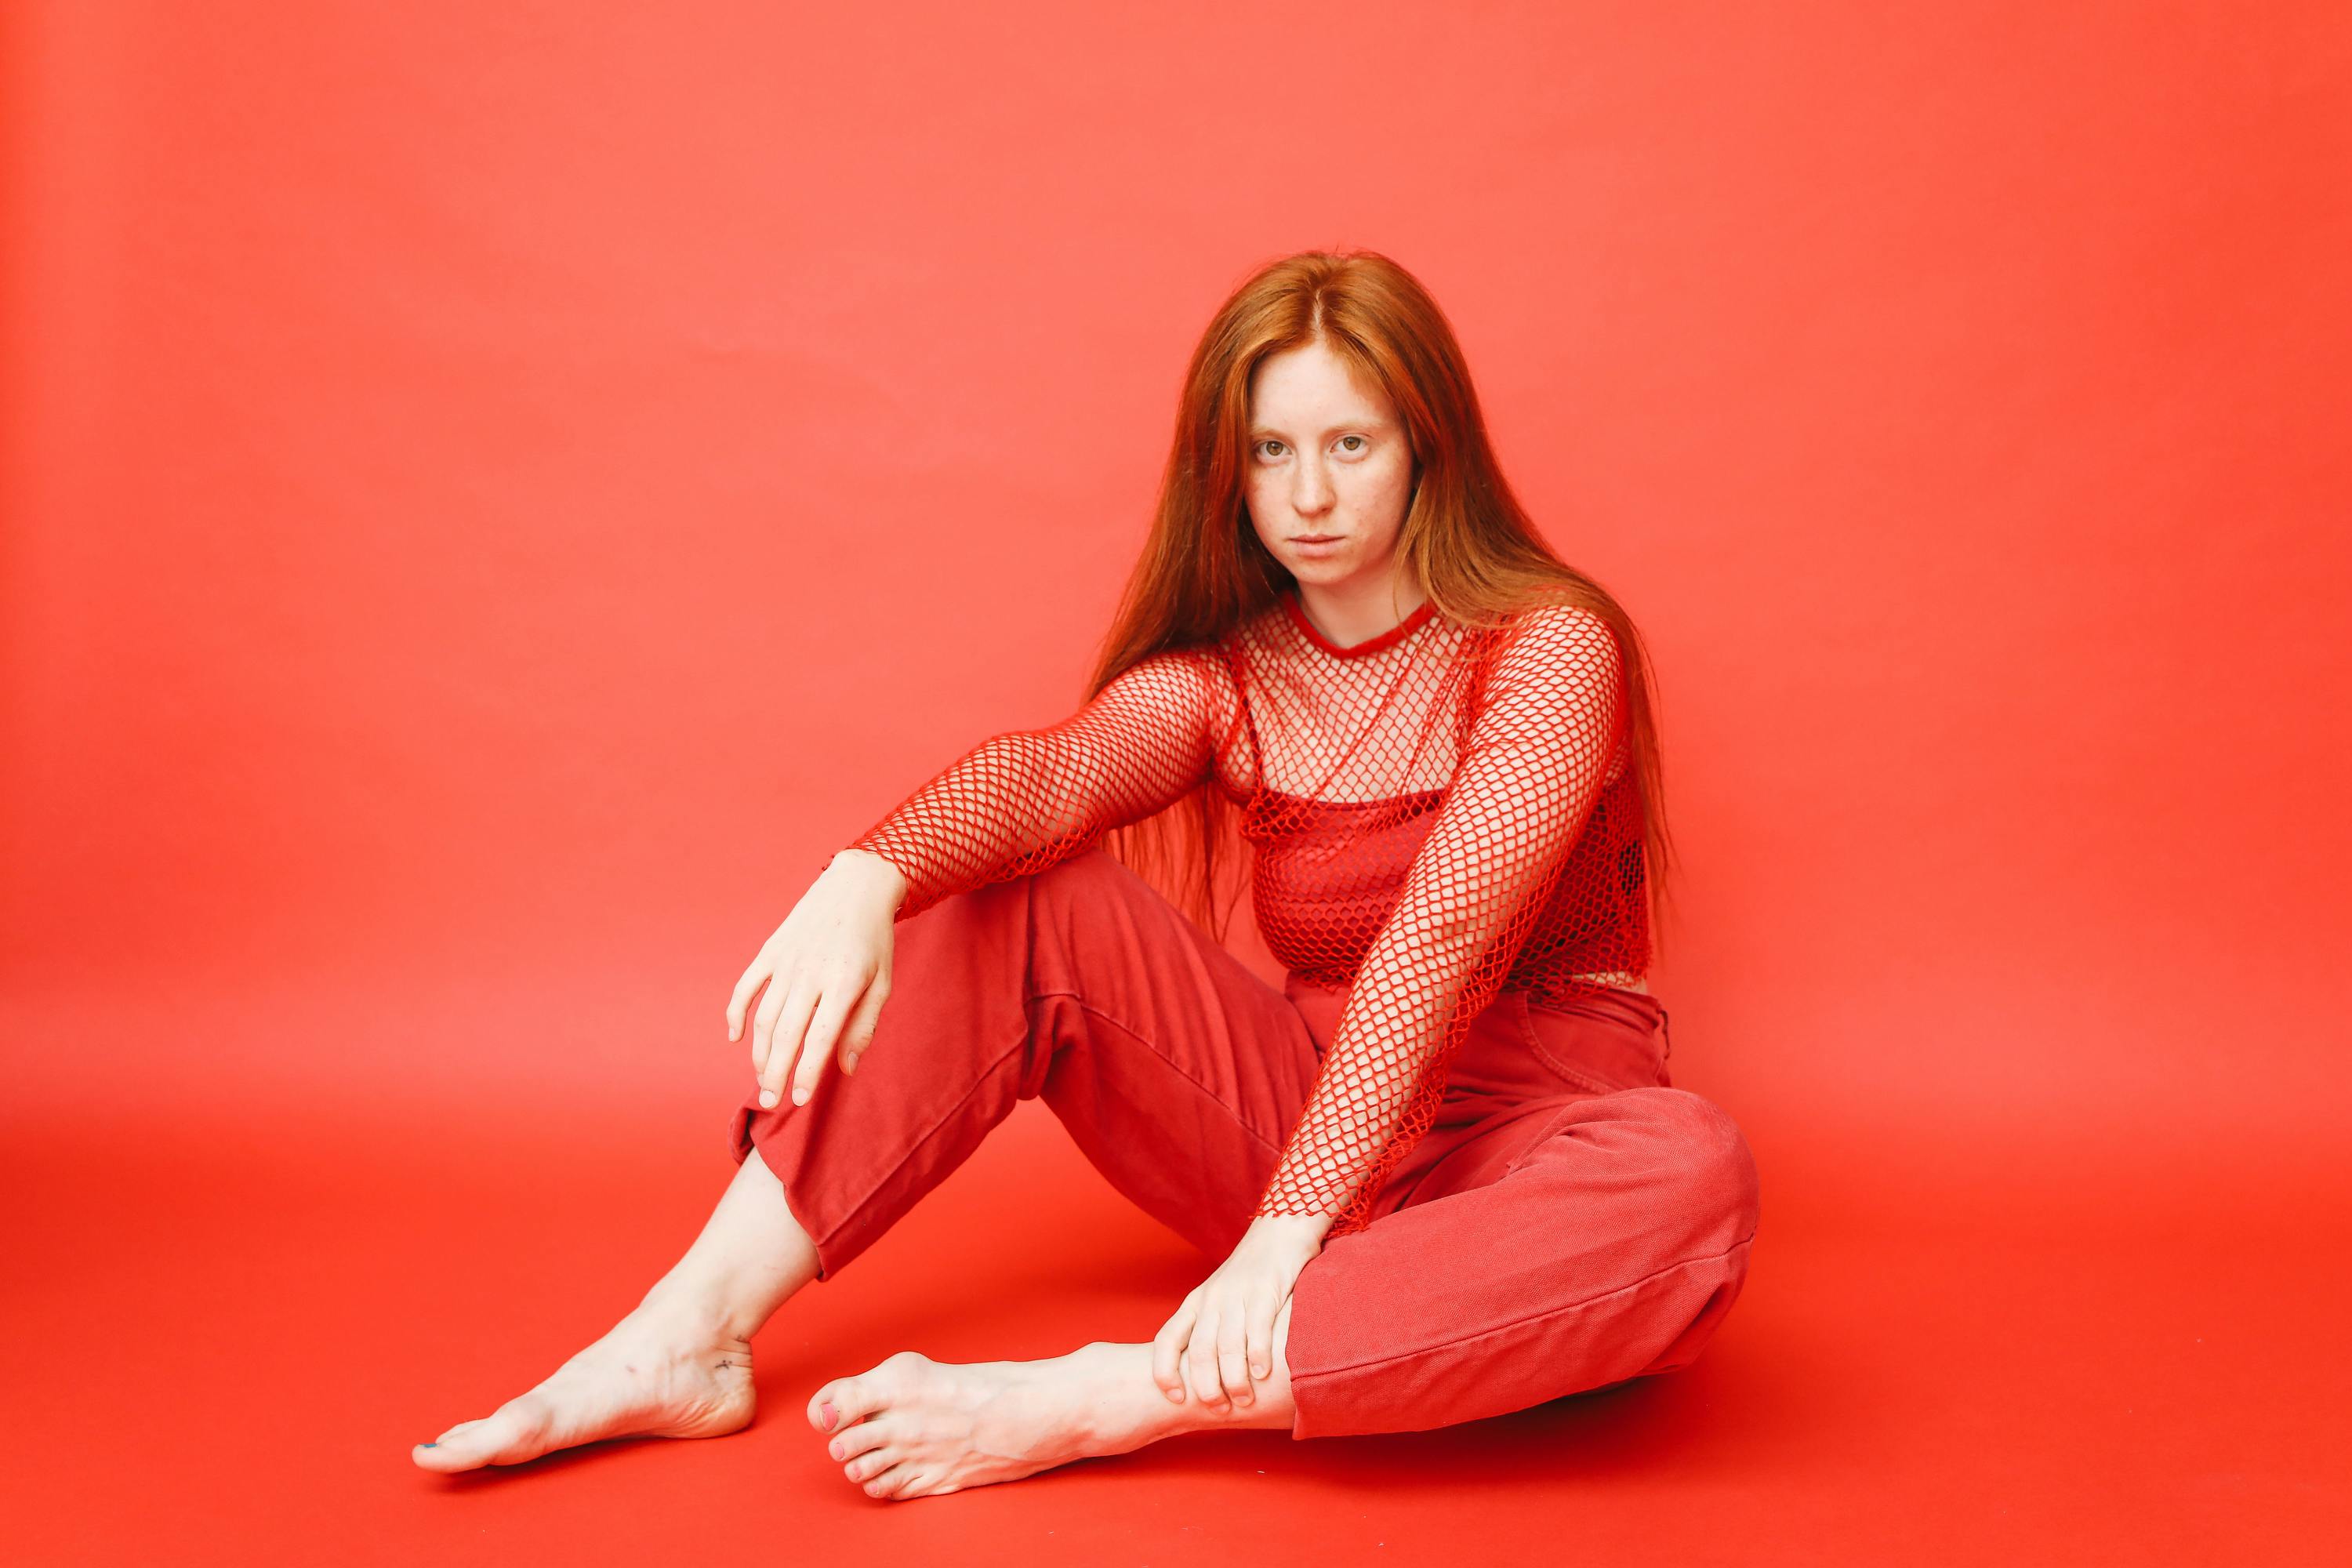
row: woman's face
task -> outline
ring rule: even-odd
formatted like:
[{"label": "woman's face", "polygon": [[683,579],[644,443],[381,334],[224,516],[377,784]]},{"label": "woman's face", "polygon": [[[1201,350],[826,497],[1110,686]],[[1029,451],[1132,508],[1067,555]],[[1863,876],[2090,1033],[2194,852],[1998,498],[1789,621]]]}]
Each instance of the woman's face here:
[{"label": "woman's face", "polygon": [[1413,460],[1405,431],[1391,402],[1376,389],[1358,384],[1342,362],[1319,341],[1262,360],[1251,378],[1244,502],[1261,543],[1303,584],[1348,593],[1360,589],[1385,594],[1391,584],[1395,545],[1413,491]]}]

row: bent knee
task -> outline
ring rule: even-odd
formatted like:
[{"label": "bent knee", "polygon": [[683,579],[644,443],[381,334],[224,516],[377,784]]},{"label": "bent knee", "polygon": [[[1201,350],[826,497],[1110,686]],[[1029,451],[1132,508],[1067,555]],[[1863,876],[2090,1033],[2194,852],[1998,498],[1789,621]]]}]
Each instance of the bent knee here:
[{"label": "bent knee", "polygon": [[1759,1176],[1750,1146],[1736,1121],[1717,1104],[1690,1090],[1656,1086],[1629,1092],[1643,1100],[1643,1112],[1663,1125],[1676,1184],[1688,1202],[1701,1208],[1724,1230],[1726,1247],[1751,1237],[1757,1227],[1759,1207]]},{"label": "bent knee", "polygon": [[960,918],[982,921],[1027,920],[1024,911],[1035,903],[1062,909],[1097,906],[1106,899],[1128,896],[1124,883],[1135,879],[1135,874],[1097,844],[1040,869],[1022,875],[999,878],[942,899],[932,909],[955,910]]},{"label": "bent knee", "polygon": [[1067,893],[1119,884],[1134,877],[1134,873],[1099,843],[1064,858],[1042,870],[1031,874],[1036,890]]}]

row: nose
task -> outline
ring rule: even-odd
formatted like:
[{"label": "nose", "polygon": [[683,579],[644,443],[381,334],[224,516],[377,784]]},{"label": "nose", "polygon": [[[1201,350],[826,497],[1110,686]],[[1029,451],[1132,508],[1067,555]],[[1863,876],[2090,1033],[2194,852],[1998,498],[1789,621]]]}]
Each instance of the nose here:
[{"label": "nose", "polygon": [[1335,492],[1319,462],[1312,458],[1305,458],[1295,466],[1292,504],[1294,510],[1302,517],[1317,516],[1328,510],[1333,502]]}]

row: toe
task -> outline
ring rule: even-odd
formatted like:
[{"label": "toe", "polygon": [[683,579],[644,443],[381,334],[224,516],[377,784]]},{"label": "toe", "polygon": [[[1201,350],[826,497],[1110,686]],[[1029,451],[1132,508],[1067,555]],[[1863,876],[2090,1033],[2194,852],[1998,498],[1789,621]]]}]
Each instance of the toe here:
[{"label": "toe", "polygon": [[897,1468],[903,1462],[904,1455],[899,1451],[887,1445],[851,1458],[843,1467],[845,1478],[856,1484],[865,1485]]},{"label": "toe", "polygon": [[443,1448],[448,1436],[445,1433],[442,1437],[412,1446],[412,1461],[420,1468],[430,1470],[444,1471],[459,1467],[449,1463],[451,1456]]},{"label": "toe", "polygon": [[488,1422],[485,1419],[477,1419],[461,1423],[446,1430],[430,1442],[414,1446],[411,1456],[420,1467],[439,1471],[452,1471],[473,1468],[484,1462],[484,1449],[479,1432]]},{"label": "toe", "polygon": [[887,1415],[857,1423],[835,1434],[828,1444],[828,1454],[835,1459],[845,1460],[856,1458],[888,1443],[897,1433],[897,1424]]},{"label": "toe", "polygon": [[869,1496],[879,1498],[893,1498],[913,1473],[908,1466],[901,1462],[863,1482],[863,1489]]},{"label": "toe", "polygon": [[546,1451],[545,1433],[548,1424],[544,1410],[535,1403],[517,1399],[486,1418],[467,1425],[467,1429],[441,1440],[436,1452],[446,1455],[451,1468],[469,1468],[490,1464],[521,1463]]},{"label": "toe", "polygon": [[877,1381],[864,1375],[833,1381],[820,1388],[811,1401],[810,1415],[812,1424],[820,1431],[838,1432],[881,1409],[885,1402]]}]

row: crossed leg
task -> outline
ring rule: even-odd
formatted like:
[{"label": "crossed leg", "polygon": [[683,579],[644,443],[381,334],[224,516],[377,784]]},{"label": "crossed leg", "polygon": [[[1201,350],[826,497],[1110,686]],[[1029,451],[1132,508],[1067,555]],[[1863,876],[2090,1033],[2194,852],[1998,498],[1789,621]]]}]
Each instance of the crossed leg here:
[{"label": "crossed leg", "polygon": [[[416,1464],[437,1471],[519,1463],[567,1445],[625,1436],[709,1436],[741,1428],[752,1416],[749,1338],[786,1298],[847,1264],[967,1156],[1022,1098],[1044,1098],[1112,1185],[1215,1258],[1237,1241],[1315,1077],[1315,1042],[1298,1009],[1191,926],[1118,862],[1096,851],[1045,872],[947,900],[901,925],[895,998],[855,1079],[827,1073],[807,1107],[739,1110],[731,1138],[741,1166],[695,1245],[618,1326],[527,1394],[414,1451]],[[1730,1120],[1700,1097],[1661,1086],[1507,1105],[1435,1136],[1376,1207],[1381,1217],[1311,1260],[1276,1322],[1271,1375],[1250,1404],[1192,1394],[1171,1403],[1150,1377],[1150,1346],[1097,1342],[1049,1361],[947,1364],[905,1351],[814,1391],[805,1414],[848,1479],[876,1497],[936,1496],[1213,1426],[1286,1428],[1297,1436],[1443,1426],[1688,1363],[1737,1297],[1755,1223],[1754,1164]],[[1526,1055],[1499,1010],[1489,1063],[1515,1074]]]}]

